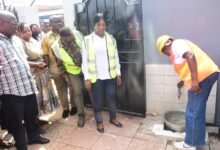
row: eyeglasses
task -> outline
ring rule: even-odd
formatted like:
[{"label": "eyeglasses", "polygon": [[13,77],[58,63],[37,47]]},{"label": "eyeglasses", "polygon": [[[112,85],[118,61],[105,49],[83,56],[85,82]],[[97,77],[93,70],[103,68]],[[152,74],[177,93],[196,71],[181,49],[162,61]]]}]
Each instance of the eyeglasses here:
[{"label": "eyeglasses", "polygon": [[63,20],[58,20],[56,21],[51,21],[54,23],[58,24],[62,24],[63,22]]}]

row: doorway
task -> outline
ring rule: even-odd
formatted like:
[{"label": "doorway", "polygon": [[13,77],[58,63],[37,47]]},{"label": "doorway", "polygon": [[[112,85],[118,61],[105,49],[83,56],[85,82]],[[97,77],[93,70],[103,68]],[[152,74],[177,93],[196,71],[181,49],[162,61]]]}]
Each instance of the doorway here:
[{"label": "doorway", "polygon": [[[108,26],[106,30],[116,38],[119,55],[123,84],[117,88],[117,96],[118,104],[117,108],[122,112],[141,116],[145,118],[146,112],[146,99],[145,76],[144,49],[143,44],[143,37],[142,14],[142,0],[85,0],[81,3],[75,4],[76,24],[77,29],[85,35],[87,35],[93,32],[93,25],[92,21],[97,12],[106,13]],[[85,94],[85,105],[91,105],[91,102],[89,98],[88,94]]]}]

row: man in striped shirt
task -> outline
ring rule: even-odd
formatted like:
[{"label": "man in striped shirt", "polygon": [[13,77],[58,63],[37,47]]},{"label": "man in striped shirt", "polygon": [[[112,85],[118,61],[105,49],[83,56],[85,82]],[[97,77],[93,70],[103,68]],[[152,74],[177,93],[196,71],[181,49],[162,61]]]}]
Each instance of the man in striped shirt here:
[{"label": "man in striped shirt", "polygon": [[[17,29],[17,21],[14,15],[7,11],[0,11],[0,74],[0,93],[2,100],[2,108],[5,116],[6,126],[7,130],[13,135],[16,142],[15,146],[19,150],[27,150],[27,142],[26,138],[25,127],[26,129],[28,142],[30,144],[36,143],[41,144],[45,144],[49,142],[49,140],[41,137],[39,131],[39,127],[36,121],[38,113],[38,110],[36,98],[37,89],[34,81],[30,71],[30,67],[35,67],[41,69],[45,67],[45,63],[36,63],[27,61],[27,57],[20,44],[18,40],[14,35]],[[24,119],[25,129],[24,127],[22,122]]]}]

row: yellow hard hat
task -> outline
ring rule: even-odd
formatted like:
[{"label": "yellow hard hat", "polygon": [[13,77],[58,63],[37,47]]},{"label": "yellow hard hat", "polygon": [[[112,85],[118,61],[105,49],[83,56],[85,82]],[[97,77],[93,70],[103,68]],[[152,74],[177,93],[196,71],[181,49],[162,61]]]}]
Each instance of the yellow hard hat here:
[{"label": "yellow hard hat", "polygon": [[171,36],[167,35],[163,35],[157,38],[157,40],[156,45],[159,52],[160,53],[162,53],[162,49],[163,49],[166,43],[169,39],[173,39]]}]

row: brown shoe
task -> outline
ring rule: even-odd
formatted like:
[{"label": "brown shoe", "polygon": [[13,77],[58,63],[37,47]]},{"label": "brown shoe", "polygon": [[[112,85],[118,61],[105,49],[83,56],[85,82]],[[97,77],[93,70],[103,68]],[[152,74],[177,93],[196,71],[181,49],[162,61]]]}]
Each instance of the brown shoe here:
[{"label": "brown shoe", "polygon": [[124,127],[123,126],[120,122],[115,119],[110,119],[110,123],[116,126],[117,127],[122,128],[120,127]]},{"label": "brown shoe", "polygon": [[104,133],[104,128],[103,123],[97,123],[97,131],[101,133]]}]

